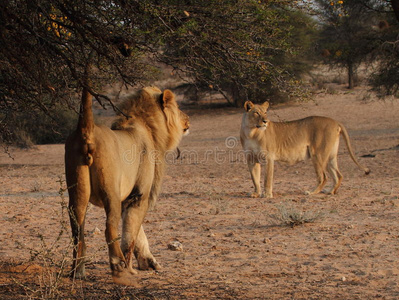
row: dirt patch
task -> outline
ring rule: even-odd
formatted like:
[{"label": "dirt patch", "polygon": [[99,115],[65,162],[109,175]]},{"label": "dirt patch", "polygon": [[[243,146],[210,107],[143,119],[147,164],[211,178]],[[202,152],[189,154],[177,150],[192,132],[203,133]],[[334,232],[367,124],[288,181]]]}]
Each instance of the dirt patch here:
[{"label": "dirt patch", "polygon": [[[314,102],[272,107],[269,117],[274,120],[290,120],[312,115],[330,116],[345,124],[351,137],[353,147],[362,164],[368,165],[372,172],[366,177],[350,160],[345,146],[341,143],[338,161],[344,179],[338,195],[330,196],[326,195],[306,196],[303,192],[315,186],[316,178],[310,161],[291,166],[280,164],[275,166],[274,199],[252,199],[247,196],[253,189],[248,170],[243,160],[239,138],[242,110],[217,108],[204,113],[192,111],[190,135],[182,141],[180,159],[171,156],[161,196],[154,211],[148,214],[144,225],[154,254],[163,267],[159,272],[138,272],[137,281],[138,287],[126,287],[113,284],[109,269],[104,235],[105,219],[103,209],[89,206],[86,228],[89,260],[86,280],[72,280],[66,277],[72,254],[67,217],[63,208],[68,199],[64,190],[63,145],[39,146],[31,150],[11,150],[14,160],[4,154],[0,154],[0,240],[0,298],[6,299],[43,298],[84,299],[346,299],[397,299],[399,295],[398,279],[399,265],[397,258],[399,251],[399,154],[397,146],[399,142],[399,101],[364,101],[360,90],[349,93],[341,91],[334,95],[320,94]],[[282,203],[302,212],[320,212],[322,217],[311,222],[291,228],[270,217],[279,213],[278,208]],[[181,242],[183,251],[174,251],[167,248],[171,241]]]}]

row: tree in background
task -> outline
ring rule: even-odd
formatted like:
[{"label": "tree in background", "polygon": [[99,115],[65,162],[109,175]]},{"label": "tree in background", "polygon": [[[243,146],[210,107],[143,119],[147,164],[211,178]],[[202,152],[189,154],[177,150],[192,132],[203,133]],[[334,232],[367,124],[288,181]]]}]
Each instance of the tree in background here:
[{"label": "tree in background", "polygon": [[[118,1],[102,1],[32,0],[0,1],[0,100],[1,118],[0,123],[3,140],[8,141],[15,139],[15,129],[28,118],[42,117],[43,113],[50,118],[49,127],[62,128],[66,124],[61,124],[59,116],[61,106],[76,107],[75,102],[84,86],[101,103],[109,98],[100,91],[102,86],[116,82],[134,84],[144,79],[148,70],[144,63],[140,44],[142,33],[123,12],[121,5]],[[131,40],[139,41],[135,48],[128,46]],[[93,70],[88,76],[88,69]]]},{"label": "tree in background", "polygon": [[[156,62],[160,61],[173,66],[185,76],[194,80],[197,85],[221,92],[228,100],[237,105],[248,99],[263,101],[268,97],[279,92],[288,97],[298,91],[298,75],[304,70],[303,55],[309,43],[307,29],[312,29],[313,23],[293,7],[286,6],[292,1],[214,0],[207,1],[193,0],[178,1],[174,0],[115,0],[111,1],[59,0],[11,0],[0,2],[0,128],[3,139],[11,141],[15,138],[14,128],[18,126],[18,120],[47,115],[55,131],[64,126],[59,117],[59,107],[76,107],[76,101],[84,88],[100,103],[114,103],[103,90],[104,86],[117,83],[123,86],[136,86],[152,80],[154,76]],[[23,122],[28,129],[32,126]]]},{"label": "tree in background", "polygon": [[399,0],[391,0],[392,7],[385,6],[385,18],[381,20],[380,27],[381,30],[379,38],[379,42],[380,46],[375,53],[375,58],[378,62],[378,66],[376,72],[373,73],[370,79],[370,82],[374,90],[382,97],[389,95],[393,95],[399,98],[399,17]]},{"label": "tree in background", "polygon": [[304,64],[305,53],[309,53],[311,35],[314,25],[311,19],[298,11],[283,5],[277,1],[237,1],[227,0],[211,1],[192,0],[188,1],[179,1],[177,6],[169,6],[169,15],[166,20],[170,29],[163,37],[164,45],[164,51],[157,53],[159,60],[190,76],[199,89],[210,89],[220,92],[226,100],[240,107],[246,100],[261,101],[282,95],[286,98],[295,95],[300,91],[298,78],[306,70],[308,65]]},{"label": "tree in background", "polygon": [[323,0],[317,0],[318,12],[322,23],[321,27],[319,43],[325,57],[325,61],[331,65],[337,67],[342,67],[347,70],[348,78],[348,86],[351,90],[355,85],[355,77],[358,66],[363,62],[367,61],[373,51],[379,47],[378,38],[379,33],[378,24],[380,20],[380,14],[381,2],[376,0],[345,0],[341,1]]}]

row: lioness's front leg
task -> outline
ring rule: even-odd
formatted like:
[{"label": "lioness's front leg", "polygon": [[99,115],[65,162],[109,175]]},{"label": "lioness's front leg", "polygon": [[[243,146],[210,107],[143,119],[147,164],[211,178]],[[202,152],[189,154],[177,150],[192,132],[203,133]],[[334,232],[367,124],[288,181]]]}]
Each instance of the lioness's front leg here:
[{"label": "lioness's front leg", "polygon": [[248,157],[247,160],[248,165],[252,180],[255,188],[255,192],[250,195],[253,198],[257,198],[261,196],[260,177],[261,172],[261,168],[260,163],[256,162],[255,162],[253,157]]},{"label": "lioness's front leg", "polygon": [[268,198],[272,198],[273,196],[272,190],[273,186],[273,182],[274,166],[274,160],[270,159],[267,159],[265,176],[265,180],[264,184],[265,188],[265,197]]}]

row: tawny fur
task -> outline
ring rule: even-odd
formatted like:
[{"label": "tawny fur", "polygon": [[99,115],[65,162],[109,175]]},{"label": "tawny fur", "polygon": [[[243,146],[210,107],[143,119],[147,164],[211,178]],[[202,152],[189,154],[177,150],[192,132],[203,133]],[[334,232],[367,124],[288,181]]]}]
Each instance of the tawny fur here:
[{"label": "tawny fur", "polygon": [[[94,124],[91,109],[91,95],[82,98],[82,107],[77,130],[67,139],[65,157],[66,175],[70,200],[71,225],[75,245],[72,276],[83,277],[85,273],[84,262],[86,250],[84,239],[84,224],[87,206],[89,202],[105,209],[107,218],[105,235],[109,250],[109,259],[115,282],[128,283],[130,274],[136,273],[132,267],[132,253],[136,256],[139,269],[160,268],[149,249],[147,238],[143,230],[142,223],[148,209],[153,206],[159,194],[165,167],[165,152],[176,148],[182,137],[188,130],[188,116],[179,110],[173,93],[167,89],[163,92],[156,88],[149,87],[141,90],[121,103],[121,111],[130,117],[121,116],[114,122],[112,129]],[[121,244],[118,238],[118,225],[122,215],[123,223]]]},{"label": "tawny fur", "polygon": [[361,166],[354,155],[346,129],[342,124],[330,118],[324,117],[314,116],[298,120],[286,122],[273,122],[267,119],[268,101],[260,105],[255,105],[248,100],[244,105],[245,111],[242,121],[240,136],[241,142],[246,154],[247,161],[252,180],[256,189],[250,196],[259,198],[262,194],[260,184],[261,165],[266,163],[266,171],[264,184],[266,197],[273,197],[272,191],[274,164],[275,160],[292,164],[304,160],[307,158],[311,158],[314,165],[318,181],[318,184],[314,191],[306,193],[309,194],[315,194],[321,192],[327,181],[327,172],[333,178],[333,186],[328,193],[335,194],[340,186],[343,177],[338,168],[337,159],[340,135],[342,135],[347,146],[350,155],[355,164],[367,174],[370,172],[368,168]]}]

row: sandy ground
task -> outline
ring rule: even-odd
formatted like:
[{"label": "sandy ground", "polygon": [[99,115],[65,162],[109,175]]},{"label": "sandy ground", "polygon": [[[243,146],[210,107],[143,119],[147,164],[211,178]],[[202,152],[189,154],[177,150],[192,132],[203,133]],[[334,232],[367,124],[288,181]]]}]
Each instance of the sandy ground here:
[{"label": "sandy ground", "polygon": [[[342,90],[333,95],[319,94],[313,102],[272,107],[270,114],[272,120],[290,120],[312,115],[330,116],[344,123],[349,131],[353,146],[360,161],[373,171],[366,177],[350,159],[342,142],[338,160],[344,180],[338,194],[333,196],[326,195],[306,196],[303,192],[310,189],[316,184],[314,171],[310,161],[291,166],[276,164],[274,185],[275,199],[252,199],[247,196],[253,188],[238,140],[242,109],[224,108],[199,110],[194,108],[186,109],[191,116],[191,133],[181,144],[182,157],[177,160],[171,155],[161,197],[155,209],[148,213],[144,226],[154,255],[163,267],[161,271],[139,271],[136,287],[119,286],[112,283],[104,237],[105,217],[102,209],[90,205],[87,218],[86,232],[90,261],[87,267],[87,279],[72,281],[64,275],[70,266],[72,253],[67,216],[63,206],[66,202],[63,160],[63,145],[39,146],[31,150],[10,149],[13,159],[4,153],[0,154],[0,299],[9,299],[208,299],[399,299],[399,197],[399,101],[364,101],[359,91],[349,93]],[[291,227],[276,218],[282,214],[283,208],[318,217],[309,223]],[[179,240],[183,248],[182,252],[168,249],[168,243]]]}]

